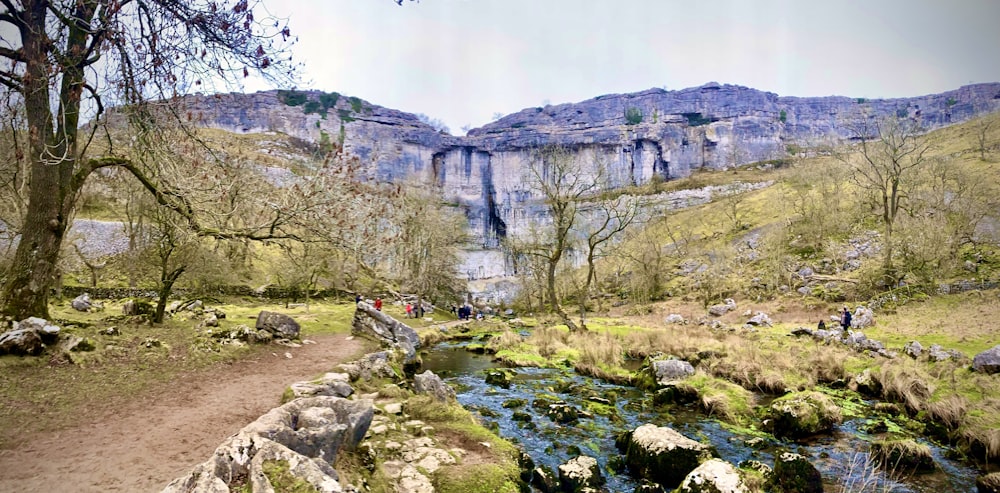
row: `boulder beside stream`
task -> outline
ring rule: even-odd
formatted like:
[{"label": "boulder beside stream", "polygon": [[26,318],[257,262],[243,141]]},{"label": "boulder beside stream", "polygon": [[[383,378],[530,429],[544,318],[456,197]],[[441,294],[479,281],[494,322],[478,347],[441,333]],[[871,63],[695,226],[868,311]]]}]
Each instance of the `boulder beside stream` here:
[{"label": "boulder beside stream", "polygon": [[352,323],[352,334],[359,335],[375,340],[384,346],[400,350],[404,355],[402,363],[406,367],[419,366],[419,357],[415,350],[420,347],[420,340],[415,330],[365,302],[358,302]]},{"label": "boulder beside stream", "polygon": [[636,477],[650,480],[668,488],[676,488],[690,472],[697,468],[701,463],[712,458],[713,454],[711,447],[686,437],[672,428],[658,426],[651,424],[646,424],[623,434],[617,439],[616,446],[626,455],[625,460],[631,474]]}]

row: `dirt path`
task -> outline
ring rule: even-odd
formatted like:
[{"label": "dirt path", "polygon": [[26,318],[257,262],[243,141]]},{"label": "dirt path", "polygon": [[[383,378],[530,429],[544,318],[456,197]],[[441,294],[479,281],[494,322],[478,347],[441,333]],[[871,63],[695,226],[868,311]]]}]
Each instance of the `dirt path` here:
[{"label": "dirt path", "polygon": [[223,440],[278,404],[284,388],[290,383],[312,378],[357,355],[363,344],[342,334],[311,337],[317,343],[295,348],[274,346],[273,351],[245,360],[182,376],[119,409],[94,409],[83,411],[91,415],[92,422],[84,426],[39,436],[17,449],[0,451],[0,492],[152,492],[161,490],[168,482],[185,473],[195,464],[205,461]]}]

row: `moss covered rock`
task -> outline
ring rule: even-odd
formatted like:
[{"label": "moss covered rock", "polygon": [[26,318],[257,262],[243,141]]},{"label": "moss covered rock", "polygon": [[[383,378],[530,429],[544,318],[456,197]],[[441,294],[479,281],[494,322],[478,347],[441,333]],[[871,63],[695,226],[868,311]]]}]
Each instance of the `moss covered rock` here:
[{"label": "moss covered rock", "polygon": [[703,462],[712,458],[713,454],[709,446],[686,437],[671,428],[647,424],[619,436],[616,445],[625,453],[627,466],[633,476],[655,482],[669,488],[676,488],[687,475]]},{"label": "moss covered rock", "polygon": [[831,431],[834,426],[842,421],[842,414],[840,409],[829,397],[822,393],[813,391],[793,393],[776,399],[767,410],[767,418],[764,425],[776,435],[790,437],[803,437]]},{"label": "moss covered rock", "polygon": [[976,481],[977,491],[979,493],[1000,493],[1000,473],[991,473],[986,475],[977,477]]},{"label": "moss covered rock", "polygon": [[775,460],[775,464],[769,484],[769,491],[779,491],[785,493],[823,493],[823,487],[821,474],[814,465],[801,455],[787,452],[779,455]]},{"label": "moss covered rock", "polygon": [[595,490],[605,483],[605,479],[601,473],[600,468],[596,459],[588,456],[580,456],[572,459],[558,467],[559,480],[562,491],[572,493]]}]

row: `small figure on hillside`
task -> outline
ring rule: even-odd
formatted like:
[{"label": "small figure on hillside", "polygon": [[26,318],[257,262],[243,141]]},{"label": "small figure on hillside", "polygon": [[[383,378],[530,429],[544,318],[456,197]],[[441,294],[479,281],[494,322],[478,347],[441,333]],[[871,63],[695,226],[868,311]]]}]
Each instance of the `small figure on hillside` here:
[{"label": "small figure on hillside", "polygon": [[851,325],[851,313],[848,308],[845,306],[841,315],[841,323],[842,327],[845,331],[849,329]]},{"label": "small figure on hillside", "polygon": [[826,330],[826,326],[825,321],[821,319],[818,324],[817,330]]},{"label": "small figure on hillside", "polygon": [[381,311],[382,305],[382,301],[380,297],[377,297],[375,301],[374,302],[374,306],[377,311]]},{"label": "small figure on hillside", "polygon": [[360,294],[356,294],[355,301],[355,303],[360,303],[363,299],[363,298]]},{"label": "small figure on hillside", "polygon": [[405,307],[406,313],[406,318],[410,318],[413,314],[413,305],[409,303],[407,303]]},{"label": "small figure on hillside", "polygon": [[425,314],[425,310],[421,302],[416,305],[416,318],[423,318],[424,314]]}]

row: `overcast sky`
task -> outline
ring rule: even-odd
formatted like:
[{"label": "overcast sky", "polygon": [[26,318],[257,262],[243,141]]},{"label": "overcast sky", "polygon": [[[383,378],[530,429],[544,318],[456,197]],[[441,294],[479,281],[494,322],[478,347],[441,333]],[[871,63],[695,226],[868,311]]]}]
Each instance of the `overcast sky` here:
[{"label": "overcast sky", "polygon": [[508,114],[530,106],[580,101],[604,94],[637,91],[659,86],[673,91],[713,81],[743,85],[784,95],[807,96],[840,95],[869,98],[913,96],[950,90],[969,83],[1000,81],[1000,0],[741,1],[603,0],[424,0],[397,5],[391,0],[265,0],[265,5],[276,15],[287,16],[293,33],[300,38],[292,52],[305,66],[303,87],[357,96],[376,104],[441,119],[458,135],[463,125],[479,126],[492,120],[495,113]]}]

